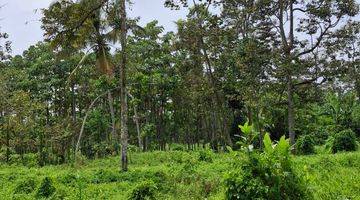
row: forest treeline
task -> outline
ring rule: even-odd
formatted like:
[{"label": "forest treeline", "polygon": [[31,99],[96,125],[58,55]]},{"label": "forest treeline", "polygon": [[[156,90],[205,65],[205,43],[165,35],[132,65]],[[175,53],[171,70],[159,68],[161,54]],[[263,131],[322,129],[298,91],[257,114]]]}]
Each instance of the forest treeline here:
[{"label": "forest treeline", "polygon": [[[137,149],[141,151],[166,150],[181,143],[189,149],[210,145],[216,151],[226,150],[226,146],[235,146],[241,134],[238,125],[247,121],[263,136],[267,131],[275,141],[285,134],[293,144],[302,136],[311,136],[317,144],[324,144],[328,138],[341,131],[350,129],[360,137],[360,77],[359,60],[360,24],[356,19],[360,7],[355,0],[314,0],[310,1],[282,0],[232,0],[179,2],[166,0],[164,4],[171,9],[186,9],[188,13],[186,18],[176,22],[177,30],[169,33],[155,20],[141,27],[138,18],[128,18],[125,11],[131,12],[125,1],[99,0],[59,0],[43,10],[42,27],[45,33],[45,40],[31,46],[20,55],[8,56],[10,42],[5,42],[1,49],[0,84],[0,113],[1,161],[10,163],[17,161],[24,162],[35,157],[40,165],[65,163],[72,161],[77,150],[90,159],[122,153],[126,155],[127,150]],[[7,39],[7,34],[1,34],[1,39]],[[261,146],[262,137],[258,140]]]}]

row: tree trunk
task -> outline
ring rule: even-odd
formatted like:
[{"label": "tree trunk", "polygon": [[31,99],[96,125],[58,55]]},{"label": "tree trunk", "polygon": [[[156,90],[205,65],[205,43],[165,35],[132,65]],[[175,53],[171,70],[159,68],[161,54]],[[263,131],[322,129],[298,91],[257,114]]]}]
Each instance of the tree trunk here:
[{"label": "tree trunk", "polygon": [[120,16],[119,16],[121,20],[121,37],[120,41],[121,45],[121,53],[120,76],[120,91],[121,113],[121,170],[123,171],[127,171],[128,169],[128,158],[127,154],[128,140],[128,129],[127,125],[128,119],[128,110],[126,90],[126,57],[127,59],[126,52],[126,37],[127,33],[126,26],[126,4],[125,0],[120,0]]},{"label": "tree trunk", "polygon": [[143,143],[141,134],[140,129],[139,117],[137,113],[137,106],[134,106],[134,117],[133,119],[135,123],[137,132],[138,142],[139,147],[142,152],[143,149]]},{"label": "tree trunk", "polygon": [[75,91],[75,87],[73,83],[71,86],[71,91],[72,101],[71,105],[72,111],[72,121],[75,125],[76,119],[76,104]]},{"label": "tree trunk", "polygon": [[10,159],[10,132],[9,134],[10,130],[10,126],[8,126],[8,130],[6,130],[6,147],[7,145],[6,152],[6,163],[9,163]]},{"label": "tree trunk", "polygon": [[[356,79],[355,86],[356,91],[359,101],[360,99],[360,80],[358,79]],[[359,77],[360,79],[360,76]]]},{"label": "tree trunk", "polygon": [[78,138],[77,144],[76,145],[75,152],[78,152],[80,147],[81,140],[85,125],[87,118],[90,113],[90,112],[92,109],[92,108],[98,100],[99,99],[105,95],[109,93],[107,92],[105,93],[104,93],[95,98],[91,103],[88,109],[85,114],[85,116],[83,120],[82,124]]},{"label": "tree trunk", "polygon": [[110,89],[108,92],[108,101],[109,107],[111,118],[111,127],[112,125],[111,129],[112,141],[118,141],[118,138],[116,134],[116,126],[115,115],[113,103],[113,99]]},{"label": "tree trunk", "polygon": [[295,125],[294,116],[294,110],[293,93],[293,87],[291,77],[291,75],[288,75],[287,86],[287,95],[288,113],[288,132],[290,140],[291,145],[295,144],[295,140],[294,123]]}]

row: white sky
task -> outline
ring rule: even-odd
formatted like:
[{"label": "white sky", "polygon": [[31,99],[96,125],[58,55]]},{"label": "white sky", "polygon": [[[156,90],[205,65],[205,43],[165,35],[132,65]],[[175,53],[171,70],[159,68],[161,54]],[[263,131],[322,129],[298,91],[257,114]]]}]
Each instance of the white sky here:
[{"label": "white sky", "polygon": [[[20,54],[31,45],[43,40],[43,32],[40,28],[41,24],[39,20],[42,16],[40,9],[48,7],[53,0],[0,0],[0,6],[3,6],[0,10],[0,27],[2,32],[7,32],[10,36],[10,41],[12,41],[12,55]],[[131,0],[134,4],[128,13],[131,17],[141,17],[140,25],[143,25],[153,20],[158,20],[160,25],[164,26],[166,31],[174,31],[176,27],[174,22],[181,18],[185,18],[187,10],[183,9],[179,11],[166,8],[163,6],[165,0]],[[358,15],[355,20],[360,20]],[[360,4],[360,0],[356,1]]]},{"label": "white sky", "polygon": [[[20,54],[31,45],[43,40],[43,32],[40,28],[41,24],[39,20],[41,17],[41,11],[36,9],[48,7],[53,0],[0,0],[0,5],[3,5],[0,11],[0,21],[1,31],[9,34],[12,42],[12,55]],[[133,0],[134,4],[128,13],[131,17],[141,16],[141,21],[139,22],[143,25],[153,20],[158,20],[160,25],[164,26],[166,31],[171,31],[175,30],[175,26],[174,21],[175,21],[186,16],[186,11],[184,10],[177,11],[165,8],[163,4],[165,0]]]}]

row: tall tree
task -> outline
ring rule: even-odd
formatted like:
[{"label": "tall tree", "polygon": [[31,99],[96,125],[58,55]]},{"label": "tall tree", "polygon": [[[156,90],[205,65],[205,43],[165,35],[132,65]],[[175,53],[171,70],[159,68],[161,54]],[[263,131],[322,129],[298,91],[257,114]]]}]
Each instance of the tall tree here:
[{"label": "tall tree", "polygon": [[272,76],[285,84],[285,90],[287,94],[287,118],[288,132],[291,143],[295,144],[295,107],[294,96],[298,86],[319,81],[322,77],[318,72],[319,64],[317,60],[318,53],[317,51],[323,49],[323,44],[330,34],[337,30],[340,23],[348,23],[348,19],[354,16],[358,13],[358,4],[353,0],[340,1],[332,0],[327,1],[323,0],[302,1],[290,0],[279,0],[277,1],[258,1],[254,2],[254,11],[261,17],[257,19],[258,25],[256,28],[258,33],[262,39],[268,41],[274,53],[275,69]]},{"label": "tall tree", "polygon": [[119,66],[120,78],[120,92],[121,114],[121,168],[124,172],[128,170],[128,158],[127,154],[128,142],[128,110],[126,82],[126,67],[127,59],[126,46],[127,40],[126,42],[127,37],[126,16],[126,0],[119,0],[119,4],[120,8],[119,10],[120,28],[120,33],[121,55],[121,62]]}]

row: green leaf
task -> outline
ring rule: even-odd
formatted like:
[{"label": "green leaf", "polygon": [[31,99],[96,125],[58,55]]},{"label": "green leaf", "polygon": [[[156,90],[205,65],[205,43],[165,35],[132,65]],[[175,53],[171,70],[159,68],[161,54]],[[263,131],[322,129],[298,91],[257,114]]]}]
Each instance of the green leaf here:
[{"label": "green leaf", "polygon": [[266,133],[263,140],[264,148],[266,153],[271,153],[273,152],[272,141],[271,141],[269,133]]},{"label": "green leaf", "polygon": [[226,148],[230,154],[231,152],[232,154],[233,150],[231,146],[226,146]]},{"label": "green leaf", "polygon": [[249,125],[248,120],[243,126],[239,125],[239,127],[244,134],[246,135],[250,135],[252,132],[252,128],[253,130],[252,125]]},{"label": "green leaf", "polygon": [[290,145],[289,140],[285,139],[285,136],[282,136],[279,141],[276,147],[276,151],[277,151],[279,155],[283,156],[287,156],[289,155]]}]

